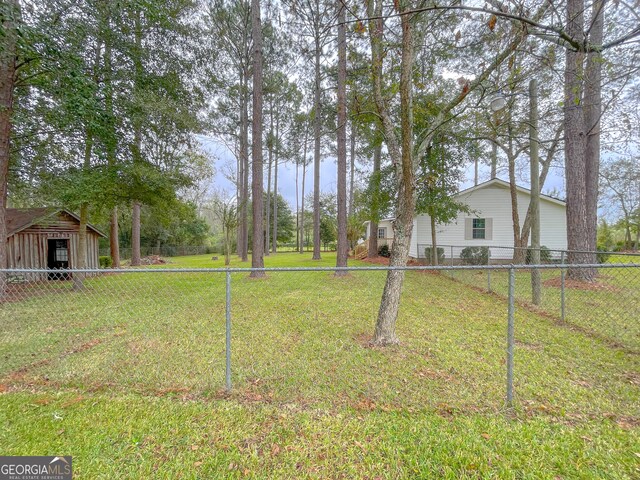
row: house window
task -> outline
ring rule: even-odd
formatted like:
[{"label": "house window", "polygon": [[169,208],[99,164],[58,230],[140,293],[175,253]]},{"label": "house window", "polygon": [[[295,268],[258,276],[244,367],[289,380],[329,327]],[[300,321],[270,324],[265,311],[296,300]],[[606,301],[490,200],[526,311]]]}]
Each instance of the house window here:
[{"label": "house window", "polygon": [[378,239],[385,239],[386,237],[386,227],[382,227],[378,228]]},{"label": "house window", "polygon": [[66,240],[55,240],[55,261],[60,262],[68,262],[68,249]]},{"label": "house window", "polygon": [[486,239],[486,222],[484,218],[474,218],[472,226],[472,239]]}]

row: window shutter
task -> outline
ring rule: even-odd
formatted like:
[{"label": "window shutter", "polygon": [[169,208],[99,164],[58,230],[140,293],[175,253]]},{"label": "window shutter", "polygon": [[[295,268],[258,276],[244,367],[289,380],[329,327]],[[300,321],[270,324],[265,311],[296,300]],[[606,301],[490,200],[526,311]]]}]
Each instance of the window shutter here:
[{"label": "window shutter", "polygon": [[485,239],[488,240],[492,240],[493,238],[493,219],[491,218],[486,218],[485,221]]},{"label": "window shutter", "polygon": [[473,219],[471,218],[465,218],[465,240],[472,240],[473,236]]}]

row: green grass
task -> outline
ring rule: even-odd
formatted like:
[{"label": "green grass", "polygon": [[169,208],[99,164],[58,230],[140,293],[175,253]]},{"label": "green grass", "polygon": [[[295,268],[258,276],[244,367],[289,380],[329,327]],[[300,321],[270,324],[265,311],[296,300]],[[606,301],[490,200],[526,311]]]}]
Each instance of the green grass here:
[{"label": "green grass", "polygon": [[[448,276],[408,272],[397,326],[402,345],[385,349],[367,347],[385,279],[385,272],[357,272],[343,279],[326,272],[272,272],[264,279],[254,279],[243,273],[232,273],[233,392],[224,392],[224,274],[158,272],[113,275],[87,280],[84,292],[74,292],[64,283],[34,286],[18,300],[2,305],[0,313],[0,423],[0,450],[5,454],[72,454],[78,478],[555,478],[634,478],[638,476],[640,397],[637,353],[612,345],[609,340],[520,306],[516,315],[516,405],[512,414],[504,411],[506,308],[505,299],[484,293]],[[313,262],[308,254],[287,253],[265,258],[266,266],[334,266],[336,254],[324,254],[322,262]],[[174,258],[168,267],[222,267],[208,255]],[[249,266],[234,259],[232,266]]]},{"label": "green grass", "polygon": [[[288,252],[284,253],[272,254],[264,257],[265,267],[318,267],[316,266],[328,267],[335,266],[336,260],[336,256],[335,252],[321,252],[321,260],[312,260],[312,255],[309,251],[302,254],[294,252]],[[167,258],[169,263],[165,267],[172,268],[225,268],[224,261],[224,255],[217,254],[213,255],[199,255]],[[234,255],[230,257],[231,262],[229,266],[236,268],[251,268],[251,256],[247,262],[242,262],[239,257]],[[216,260],[211,260],[215,257],[219,258]],[[357,263],[362,266],[362,261]]]},{"label": "green grass", "polygon": [[[571,281],[569,277],[565,277],[565,313],[564,322],[566,326],[582,329],[585,333],[631,350],[640,354],[640,268],[604,268],[599,271],[597,281],[592,285]],[[521,307],[540,311],[559,322],[562,320],[561,296],[561,269],[541,270],[542,292],[541,302],[537,307],[532,304],[531,274],[529,270],[517,270],[516,275],[515,288],[516,298]],[[455,280],[485,291],[489,290],[505,299],[508,295],[508,270],[491,270],[489,279],[487,271],[456,271],[448,273]],[[612,256],[608,263],[640,263],[640,257],[622,256]]]}]

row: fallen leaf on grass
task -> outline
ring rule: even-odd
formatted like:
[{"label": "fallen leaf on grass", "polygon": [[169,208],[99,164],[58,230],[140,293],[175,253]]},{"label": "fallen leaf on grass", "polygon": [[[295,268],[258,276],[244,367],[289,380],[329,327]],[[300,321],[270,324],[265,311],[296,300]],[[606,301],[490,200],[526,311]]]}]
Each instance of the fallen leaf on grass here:
[{"label": "fallen leaf on grass", "polygon": [[78,403],[82,402],[84,399],[84,397],[80,395],[70,399],[66,400],[65,402],[61,404],[61,408],[66,408]]},{"label": "fallen leaf on grass", "polygon": [[486,439],[487,439],[487,440],[491,438],[491,436],[487,433],[482,433],[481,436]]}]

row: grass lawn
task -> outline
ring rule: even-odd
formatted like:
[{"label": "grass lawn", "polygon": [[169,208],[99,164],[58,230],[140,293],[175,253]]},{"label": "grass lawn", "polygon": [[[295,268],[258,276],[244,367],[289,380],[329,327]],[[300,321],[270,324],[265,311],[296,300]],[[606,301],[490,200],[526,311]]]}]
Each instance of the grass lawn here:
[{"label": "grass lawn", "polygon": [[[326,272],[270,272],[265,279],[254,279],[243,273],[232,273],[232,364],[234,388],[229,394],[224,389],[224,275],[207,273],[138,273],[113,274],[87,280],[85,290],[75,293],[66,282],[30,286],[0,308],[0,451],[6,455],[73,455],[76,478],[637,478],[640,474],[640,379],[638,354],[632,341],[611,342],[605,316],[600,336],[521,306],[516,313],[515,411],[504,411],[506,311],[505,299],[481,291],[485,280],[415,272],[407,273],[398,323],[400,346],[384,349],[368,347],[385,276],[384,272],[356,272],[343,279]],[[334,266],[335,254],[324,254],[321,262],[310,261],[311,254],[284,253],[265,258],[266,266]],[[208,255],[174,258],[168,267],[222,267],[224,262]],[[235,259],[232,266],[250,266]],[[611,274],[615,288],[622,288]]]},{"label": "grass lawn", "polygon": [[[602,268],[599,273],[596,285],[591,285],[572,281],[565,276],[565,321],[568,326],[582,329],[586,333],[640,354],[640,268]],[[541,270],[542,290],[541,304],[537,307],[531,305],[531,272],[526,270],[516,270],[516,281],[515,286],[516,298],[521,307],[540,311],[559,322],[561,318],[561,269]],[[504,298],[508,297],[508,270],[491,270],[489,279],[486,271],[454,271],[447,274],[458,281],[479,289],[492,292]],[[610,257],[608,263],[640,263],[640,256],[629,256],[615,255]]]}]

